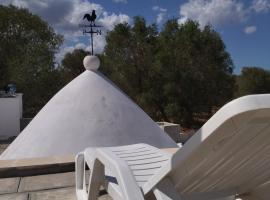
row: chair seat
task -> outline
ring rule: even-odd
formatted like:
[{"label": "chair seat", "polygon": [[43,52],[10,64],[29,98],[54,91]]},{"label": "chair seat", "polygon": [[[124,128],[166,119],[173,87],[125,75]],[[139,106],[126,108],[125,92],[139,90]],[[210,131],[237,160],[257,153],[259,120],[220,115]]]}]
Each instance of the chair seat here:
[{"label": "chair seat", "polygon": [[[141,188],[155,175],[156,175],[161,168],[168,163],[172,156],[173,155],[164,151],[149,145],[145,144],[135,144],[133,145],[124,146],[116,147],[110,147],[104,148],[109,150],[116,156],[124,161],[129,167],[137,183]],[[107,181],[112,183],[116,183],[116,182],[113,176],[109,171],[109,170],[105,168],[106,177]],[[85,154],[90,156],[94,148],[90,148],[85,150]]]}]

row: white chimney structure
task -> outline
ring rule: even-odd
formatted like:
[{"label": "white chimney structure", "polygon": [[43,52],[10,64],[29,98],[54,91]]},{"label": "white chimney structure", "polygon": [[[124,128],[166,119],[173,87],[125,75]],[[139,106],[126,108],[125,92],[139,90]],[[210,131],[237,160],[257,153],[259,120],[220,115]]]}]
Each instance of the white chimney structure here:
[{"label": "white chimney structure", "polygon": [[0,159],[18,159],[38,157],[57,156],[77,153],[88,147],[125,145],[139,143],[146,143],[161,148],[177,147],[176,143],[160,129],[158,125],[137,105],[125,94],[103,75],[97,71],[99,66],[100,60],[95,56],[86,56],[83,62],[86,70],[63,88],[48,102],[30,123],[2,154]]},{"label": "white chimney structure", "polygon": [[4,140],[16,136],[20,133],[20,121],[22,117],[22,94],[18,93],[14,96],[10,96],[0,97],[0,140]]}]

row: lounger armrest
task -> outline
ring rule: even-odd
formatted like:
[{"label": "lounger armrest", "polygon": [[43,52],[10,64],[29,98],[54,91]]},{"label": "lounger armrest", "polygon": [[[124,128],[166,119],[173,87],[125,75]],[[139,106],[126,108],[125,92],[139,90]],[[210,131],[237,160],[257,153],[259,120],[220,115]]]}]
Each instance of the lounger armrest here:
[{"label": "lounger armrest", "polygon": [[[128,165],[124,161],[111,151],[107,148],[96,148],[93,153],[93,149],[89,150],[87,148],[83,154],[85,161],[89,167],[91,171],[90,179],[89,184],[89,190],[91,190],[91,181],[95,181],[95,173],[101,173],[95,168],[99,168],[102,166],[104,171],[105,168],[109,170],[113,174],[117,180],[119,186],[122,191],[123,197],[122,199],[133,200],[144,200],[143,195]],[[83,182],[80,179],[81,174],[78,172],[78,177],[76,176],[77,180]],[[79,171],[83,168],[76,163],[76,167]],[[82,188],[82,185],[78,183],[77,186],[78,188]],[[84,193],[78,195],[84,196]],[[103,179],[105,179],[105,173],[104,175]],[[77,156],[79,158],[81,154]],[[82,162],[79,160],[81,165]]]},{"label": "lounger armrest", "polygon": [[124,199],[133,199],[135,200],[144,199],[141,191],[138,185],[137,184],[135,179],[128,165],[120,158],[116,156],[113,152],[106,148],[100,148],[96,150],[97,159],[107,168],[114,174],[122,191],[124,195]]}]

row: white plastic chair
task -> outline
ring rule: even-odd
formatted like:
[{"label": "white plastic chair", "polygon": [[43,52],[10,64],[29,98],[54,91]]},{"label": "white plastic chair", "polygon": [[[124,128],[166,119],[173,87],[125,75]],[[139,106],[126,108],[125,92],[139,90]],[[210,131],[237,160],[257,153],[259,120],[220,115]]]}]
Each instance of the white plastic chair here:
[{"label": "white plastic chair", "polygon": [[[77,155],[76,160],[76,184],[77,198],[80,200],[90,199],[92,200],[97,199],[100,185],[104,186],[113,199],[133,200],[150,199],[154,197],[159,200],[173,200],[171,199],[191,200],[232,199],[235,194],[246,194],[254,188],[270,180],[270,94],[264,95],[251,95],[237,99],[225,105],[211,118],[203,126],[182,148],[172,155],[154,147],[144,144],[139,144],[117,147],[95,148],[90,148]],[[85,173],[85,164],[87,164],[91,170],[88,189],[86,188]]]}]

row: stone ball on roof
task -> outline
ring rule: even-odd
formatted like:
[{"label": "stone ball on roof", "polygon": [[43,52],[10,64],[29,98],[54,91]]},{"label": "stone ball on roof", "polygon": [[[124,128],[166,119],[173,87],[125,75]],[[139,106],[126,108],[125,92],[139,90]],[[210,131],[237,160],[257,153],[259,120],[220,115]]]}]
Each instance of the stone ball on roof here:
[{"label": "stone ball on roof", "polygon": [[100,64],[100,61],[98,57],[93,55],[89,55],[85,57],[83,61],[83,64],[86,70],[90,70],[95,71],[99,68]]}]

